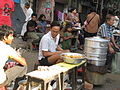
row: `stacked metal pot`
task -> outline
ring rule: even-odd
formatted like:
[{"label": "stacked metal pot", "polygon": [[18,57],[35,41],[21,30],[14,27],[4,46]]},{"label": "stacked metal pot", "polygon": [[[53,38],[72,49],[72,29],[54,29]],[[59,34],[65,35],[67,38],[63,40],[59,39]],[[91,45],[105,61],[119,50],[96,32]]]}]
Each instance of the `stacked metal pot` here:
[{"label": "stacked metal pot", "polygon": [[97,66],[104,66],[106,61],[107,50],[108,46],[108,40],[100,38],[101,37],[93,37],[91,38],[85,38],[85,41],[84,52],[88,61],[88,63],[93,64]]},{"label": "stacked metal pot", "polygon": [[108,46],[108,40],[100,38],[101,37],[93,37],[89,38],[85,38],[84,52],[87,59],[87,67],[86,76],[88,80],[88,82],[89,82],[95,85],[103,85],[105,82],[106,66],[105,67],[106,59],[107,52]]}]

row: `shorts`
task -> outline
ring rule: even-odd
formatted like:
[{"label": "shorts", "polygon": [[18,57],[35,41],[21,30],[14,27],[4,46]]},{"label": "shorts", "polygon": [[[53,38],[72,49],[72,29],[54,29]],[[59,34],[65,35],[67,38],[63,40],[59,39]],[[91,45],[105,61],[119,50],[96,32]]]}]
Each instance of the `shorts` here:
[{"label": "shorts", "polygon": [[48,58],[46,57],[44,58],[43,58],[40,60],[38,60],[41,66],[50,66],[49,61],[48,63]]}]

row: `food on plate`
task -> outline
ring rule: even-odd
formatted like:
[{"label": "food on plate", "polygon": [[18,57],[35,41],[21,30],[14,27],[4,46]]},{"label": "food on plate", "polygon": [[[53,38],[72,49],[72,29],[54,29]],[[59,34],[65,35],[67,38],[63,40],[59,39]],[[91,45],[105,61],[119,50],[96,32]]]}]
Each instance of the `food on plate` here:
[{"label": "food on plate", "polygon": [[68,58],[66,57],[71,58],[83,58],[83,56],[81,55],[68,55],[62,54],[62,56]]}]

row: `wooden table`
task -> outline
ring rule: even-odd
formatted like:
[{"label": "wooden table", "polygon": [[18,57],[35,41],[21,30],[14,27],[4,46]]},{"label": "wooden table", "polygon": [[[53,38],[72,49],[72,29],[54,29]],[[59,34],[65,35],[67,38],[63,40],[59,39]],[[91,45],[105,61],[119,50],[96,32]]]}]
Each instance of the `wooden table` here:
[{"label": "wooden table", "polygon": [[[58,66],[65,68],[67,68],[67,71],[62,72],[61,75],[61,87],[62,89],[60,90],[64,90],[64,78],[65,74],[69,72],[70,71],[72,71],[73,75],[72,73],[72,90],[79,90],[83,88],[84,84],[85,68],[85,66],[86,60],[83,60],[82,62],[78,64],[73,64],[75,65],[71,64],[68,64],[64,62],[63,63],[55,64]],[[79,68],[82,67],[82,83],[79,88],[78,86],[77,88],[77,69]]]},{"label": "wooden table", "polygon": [[[83,86],[84,84],[84,78],[85,66],[86,60],[83,60],[81,63],[73,65],[74,64],[68,64],[64,62],[50,66],[49,68],[53,68],[49,71],[37,71],[39,70],[33,71],[31,72],[26,75],[28,78],[28,82],[30,87],[31,86],[31,82],[33,81],[39,83],[41,83],[42,87],[42,90],[47,90],[47,89],[49,82],[50,82],[55,79],[57,78],[58,80],[57,79],[58,83],[58,87],[57,90],[64,90],[64,78],[65,74],[69,72],[70,71],[72,71],[73,74],[72,75],[73,79],[72,77],[72,90],[80,90]],[[77,88],[77,81],[76,83],[77,79],[77,69],[80,67],[82,67],[82,72],[83,70],[82,75],[82,84],[80,88],[78,89]],[[27,88],[29,88],[28,86]],[[51,73],[53,74],[50,74]]]}]

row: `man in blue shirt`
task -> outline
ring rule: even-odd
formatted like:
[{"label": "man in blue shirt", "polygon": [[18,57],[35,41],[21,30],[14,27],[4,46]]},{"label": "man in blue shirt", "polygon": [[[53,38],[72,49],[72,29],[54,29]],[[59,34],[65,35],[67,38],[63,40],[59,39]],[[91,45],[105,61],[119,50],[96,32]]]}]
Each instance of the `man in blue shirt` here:
[{"label": "man in blue shirt", "polygon": [[113,30],[112,26],[114,23],[115,17],[112,15],[108,14],[106,17],[106,19],[105,23],[102,24],[99,28],[97,35],[105,39],[109,40],[108,47],[108,51],[106,65],[107,65],[109,70],[111,70],[111,67],[113,55],[114,55],[116,50],[119,50],[119,47],[116,45],[115,40],[113,34]]}]

